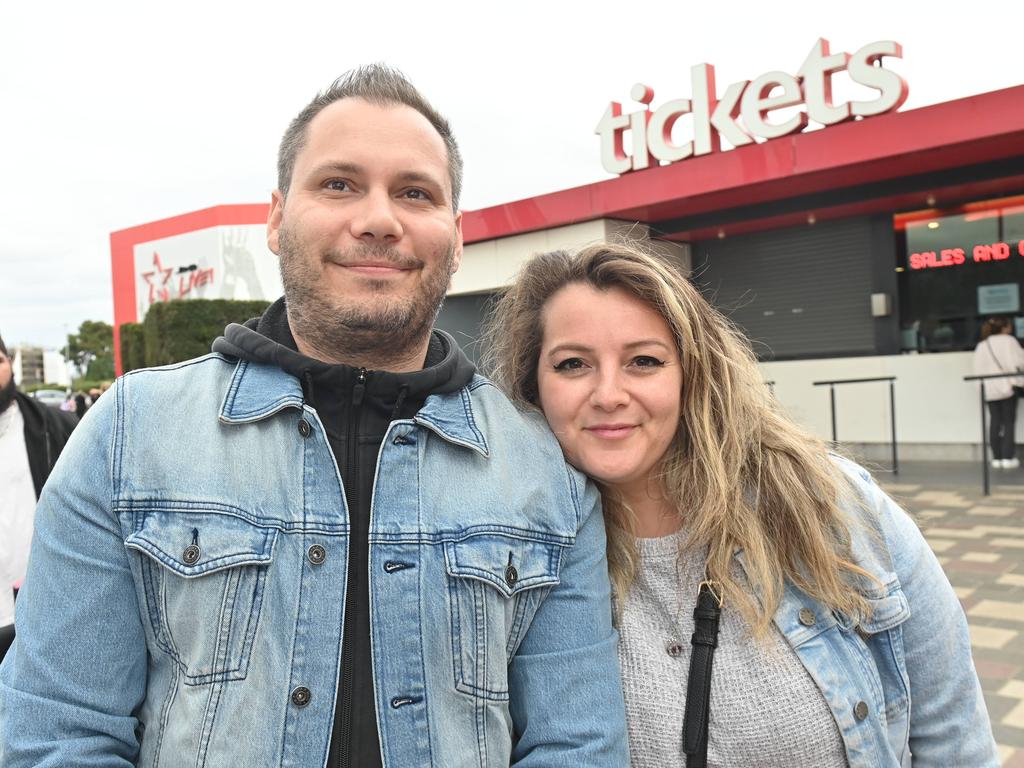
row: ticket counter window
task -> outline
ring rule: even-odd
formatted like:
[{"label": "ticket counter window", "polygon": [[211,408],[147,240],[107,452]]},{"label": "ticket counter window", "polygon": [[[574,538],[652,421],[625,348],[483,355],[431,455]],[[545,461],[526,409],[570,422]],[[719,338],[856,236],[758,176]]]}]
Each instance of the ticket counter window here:
[{"label": "ticket counter window", "polygon": [[935,352],[972,349],[978,341],[981,325],[985,318],[995,315],[1017,318],[1018,336],[1024,327],[1024,200],[1023,196],[972,203],[950,210],[930,210],[897,215],[894,221],[897,237],[903,351]]}]

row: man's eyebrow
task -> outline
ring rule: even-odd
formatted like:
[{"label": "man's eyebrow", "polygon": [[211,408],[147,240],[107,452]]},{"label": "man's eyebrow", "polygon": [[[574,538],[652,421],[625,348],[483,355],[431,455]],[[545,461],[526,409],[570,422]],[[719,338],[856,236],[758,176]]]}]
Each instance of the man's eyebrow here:
[{"label": "man's eyebrow", "polygon": [[327,162],[316,167],[313,172],[316,176],[328,172],[343,173],[357,175],[364,173],[364,168],[358,164],[346,162]]},{"label": "man's eyebrow", "polygon": [[402,182],[423,184],[443,188],[443,182],[433,175],[426,173],[415,171],[409,171],[398,174],[397,179]]}]

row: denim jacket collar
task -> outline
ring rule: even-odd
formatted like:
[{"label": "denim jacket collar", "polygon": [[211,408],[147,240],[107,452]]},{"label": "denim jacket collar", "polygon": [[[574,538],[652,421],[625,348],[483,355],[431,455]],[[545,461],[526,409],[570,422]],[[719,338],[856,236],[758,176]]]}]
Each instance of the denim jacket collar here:
[{"label": "denim jacket collar", "polygon": [[[219,418],[223,424],[243,424],[259,421],[290,407],[302,409],[304,402],[301,384],[297,378],[275,366],[240,360],[236,365],[221,407]],[[429,429],[448,442],[470,448],[485,457],[490,456],[487,441],[474,416],[470,390],[485,383],[482,377],[476,375],[470,385],[452,393],[429,396],[423,407],[414,418],[415,422]]]}]

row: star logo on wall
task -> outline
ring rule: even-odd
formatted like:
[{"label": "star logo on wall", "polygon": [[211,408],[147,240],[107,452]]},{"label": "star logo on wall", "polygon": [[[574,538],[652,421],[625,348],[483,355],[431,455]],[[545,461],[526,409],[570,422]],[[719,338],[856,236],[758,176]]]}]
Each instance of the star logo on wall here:
[{"label": "star logo on wall", "polygon": [[[153,270],[141,274],[142,278],[146,281],[149,286],[149,303],[151,304],[157,301],[169,301],[169,290],[167,286],[174,268],[164,268],[161,261],[158,253],[154,251],[153,262]],[[157,276],[162,274],[162,279]]]}]

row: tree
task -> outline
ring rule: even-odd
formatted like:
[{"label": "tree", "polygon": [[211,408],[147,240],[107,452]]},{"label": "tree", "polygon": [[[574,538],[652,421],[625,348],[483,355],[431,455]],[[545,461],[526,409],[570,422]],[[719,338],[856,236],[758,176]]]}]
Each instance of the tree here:
[{"label": "tree", "polygon": [[113,351],[113,330],[111,325],[101,321],[82,321],[77,333],[68,335],[68,355],[79,371],[84,373],[84,377],[91,380],[105,380],[114,378]]}]

